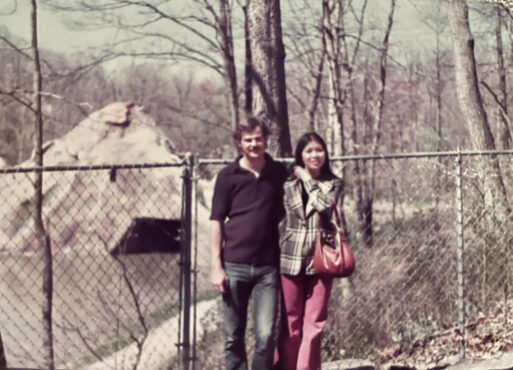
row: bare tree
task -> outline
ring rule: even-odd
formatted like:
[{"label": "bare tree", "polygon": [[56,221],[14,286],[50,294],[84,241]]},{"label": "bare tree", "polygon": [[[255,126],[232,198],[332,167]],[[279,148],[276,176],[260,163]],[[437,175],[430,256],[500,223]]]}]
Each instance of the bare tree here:
[{"label": "bare tree", "polygon": [[[435,90],[436,110],[436,122],[437,144],[436,149],[439,153],[442,149],[442,130],[444,122],[442,113],[443,107],[442,95],[444,87],[444,83],[442,80],[442,57],[440,41],[440,37],[445,27],[445,26],[436,21],[435,24],[432,28],[435,34],[436,38],[435,60],[436,74]],[[439,208],[441,189],[441,181],[442,175],[441,171],[442,167],[442,157],[438,157],[437,160],[439,164],[436,168],[437,173],[435,187],[435,207],[436,221],[437,223],[435,227],[438,232],[439,229],[438,219],[439,217]]]},{"label": "bare tree", "polygon": [[[432,13],[427,14],[425,9],[421,9],[416,1],[410,1],[411,4],[416,7],[419,13],[421,12],[426,15],[423,19],[423,23],[426,25],[435,37],[435,44],[433,52],[434,56],[434,72],[429,67],[426,73],[429,74],[427,87],[430,98],[430,104],[427,105],[429,110],[428,121],[429,126],[434,121],[432,128],[436,134],[435,143],[429,150],[435,150],[438,152],[444,150],[443,143],[444,139],[443,134],[445,127],[446,118],[444,112],[445,108],[444,91],[447,84],[444,77],[444,66],[448,64],[446,60],[447,52],[444,43],[447,25],[447,16],[441,12],[443,6],[442,2],[438,1],[434,4],[429,6]],[[440,156],[437,160],[436,172],[434,188],[435,206],[434,210],[437,223],[435,226],[436,231],[440,229],[438,222],[439,215],[440,197],[442,193],[442,183],[443,175],[442,171],[444,158]]]},{"label": "bare tree", "polygon": [[501,105],[504,111],[502,115],[505,126],[501,136],[502,142],[504,148],[510,148],[512,143],[511,131],[510,130],[510,125],[508,121],[508,107],[507,103],[508,99],[507,83],[505,61],[503,49],[502,32],[502,18],[501,11],[498,6],[496,12],[497,18],[496,34],[497,50],[497,55],[499,76],[500,82],[500,89],[502,94]]},{"label": "bare tree", "polygon": [[293,154],[291,148],[286,94],[285,71],[284,65],[285,53],[282,37],[280,5],[280,0],[248,0],[247,17],[252,59],[251,72],[253,87],[253,114],[261,118],[269,125],[271,132],[269,143],[269,149],[271,153],[284,157]]},{"label": "bare tree", "polygon": [[225,83],[229,88],[231,116],[231,127],[233,131],[239,120],[239,111],[238,88],[234,54],[231,9],[227,0],[220,0],[220,16],[217,22],[220,35],[221,35],[221,49],[223,57],[225,69]]},{"label": "bare tree", "polygon": [[[353,73],[359,50],[360,50],[360,40],[361,40],[364,28],[364,19],[368,1],[364,0],[358,17],[355,13],[355,17],[358,24],[358,32],[356,37],[356,41],[351,58],[348,57],[349,52],[347,49],[344,54],[347,58],[347,63],[349,63],[348,74],[348,84],[350,103],[350,115],[352,123],[351,134],[350,134],[352,142],[352,151],[354,155],[360,155],[359,146],[360,148],[359,141],[358,130],[359,124],[357,112],[357,102],[355,86],[353,79]],[[354,165],[355,185],[354,192],[357,212],[360,224],[361,224],[363,220],[361,211],[363,199],[363,188],[362,183],[363,179],[362,174],[362,168],[365,164],[355,160]]]},{"label": "bare tree", "polygon": [[[327,141],[334,156],[342,156],[346,154],[345,132],[344,121],[344,110],[349,78],[350,78],[349,72],[350,68],[347,55],[347,48],[345,40],[344,10],[345,0],[324,0],[322,4],[322,29],[323,55],[326,55],[328,67],[328,82],[329,86],[328,107],[328,118]],[[342,178],[347,179],[347,166],[342,163]],[[347,230],[347,225],[344,212],[341,212],[342,223],[345,230]],[[345,195],[345,190],[343,187],[340,202],[341,209],[343,207]]]},{"label": "bare tree", "polygon": [[253,97],[252,92],[252,86],[251,67],[252,63],[251,50],[251,45],[249,32],[247,12],[247,6],[243,6],[244,22],[244,29],[245,51],[245,57],[244,80],[244,97],[245,95],[244,111],[249,114],[252,110]]},{"label": "bare tree", "polygon": [[[453,39],[454,58],[457,94],[461,111],[469,131],[473,148],[477,150],[494,150],[496,147],[479,87],[474,50],[474,39],[470,30],[468,6],[464,0],[456,0],[447,3],[449,22]],[[491,243],[481,250],[481,263],[483,271],[481,279],[482,289],[481,299],[486,302],[488,294],[488,281],[495,278],[493,270],[510,271],[504,264],[504,259],[490,263],[495,250],[506,255],[511,255],[512,236],[511,231],[511,209],[506,188],[503,179],[499,160],[495,155],[488,159],[479,161],[476,169],[483,180],[482,189],[482,199],[477,200],[475,206],[481,208],[484,215],[483,222],[476,224],[479,233],[488,233],[487,237],[495,238],[495,243]],[[507,282],[504,286],[504,299],[507,300],[510,295],[511,274],[507,273]]]},{"label": "bare tree", "polygon": [[[57,11],[76,14],[70,26],[76,29],[87,29],[93,25],[113,27],[119,30],[120,39],[101,47],[99,52],[103,60],[126,57],[165,62],[169,64],[177,64],[192,63],[212,71],[225,81],[227,101],[230,113],[230,127],[234,128],[239,119],[240,111],[238,84],[234,52],[232,17],[232,8],[229,0],[219,0],[217,8],[213,0],[197,0],[187,3],[178,4],[166,0],[148,1],[119,0],[114,3],[109,0],[87,0],[71,3],[65,0],[46,0],[45,4]],[[135,16],[127,17],[127,12]]]},{"label": "bare tree", "polygon": [[456,86],[462,113],[468,126],[472,142],[473,148],[478,150],[483,149],[495,149],[495,142],[489,124],[487,115],[483,105],[483,101],[478,85],[477,70],[474,53],[474,39],[471,33],[468,18],[469,14],[466,2],[462,0],[447,2],[448,16],[452,34],[455,66]]},{"label": "bare tree", "polygon": [[[52,316],[53,284],[53,276],[52,255],[50,239],[43,223],[42,207],[43,203],[43,174],[40,170],[35,173],[34,186],[35,193],[34,202],[34,221],[39,249],[42,253],[43,266],[42,279],[42,288],[44,300],[42,307],[42,313],[44,336],[43,342],[45,366],[50,369],[54,369],[54,358]],[[42,87],[42,75],[39,55],[38,38],[38,31],[37,0],[31,0],[31,26],[33,59],[34,63],[33,78],[33,104],[35,119],[34,152],[35,153],[34,160],[37,166],[43,166],[43,161],[42,134],[43,130],[42,103],[41,95]]]},{"label": "bare tree", "polygon": [[[2,58],[0,81],[0,156],[4,156],[9,164],[16,164],[28,159],[33,151],[34,133],[32,119],[35,113],[35,107],[33,103],[33,61],[30,42],[11,34],[6,30],[0,30],[0,43]],[[70,129],[70,124],[77,121],[87,115],[93,107],[98,108],[98,102],[104,100],[109,89],[102,87],[106,82],[100,68],[72,67],[72,62],[55,53],[46,52],[39,47],[40,68],[45,90],[40,92],[41,98],[46,98],[45,107],[50,109],[42,110],[42,118],[45,122],[42,134],[46,140],[55,138]],[[81,100],[85,98],[87,102]]]},{"label": "bare tree", "polygon": [[[137,370],[140,363],[144,345],[149,335],[149,329],[141,307],[141,303],[135,289],[134,283],[130,280],[128,270],[126,265],[120,257],[116,254],[112,254],[113,259],[115,260],[121,269],[123,280],[129,291],[131,299],[136,311],[138,322],[143,331],[142,335],[136,335],[133,329],[127,329],[131,338],[136,345],[137,349],[136,358],[132,366],[132,370]],[[99,237],[107,253],[108,253],[108,243],[100,235]],[[126,245],[123,245],[121,250],[126,250]],[[104,301],[104,306],[110,308],[108,304]],[[112,315],[113,317],[117,319],[117,315]],[[102,299],[101,293],[98,298]],[[128,231],[132,233],[132,230]]]},{"label": "bare tree", "polygon": [[33,64],[31,56],[26,52],[26,47],[18,46],[23,44],[23,41],[13,36],[9,32],[5,32],[5,36],[0,36],[0,44],[2,47],[2,62],[0,78],[0,156],[4,157],[9,164],[15,164],[22,160],[27,158],[32,150],[32,124],[33,110],[31,104],[31,96],[25,91],[31,91]]},{"label": "bare tree", "polygon": [[[489,19],[491,22],[495,21],[495,50],[497,57],[497,70],[498,86],[491,86],[482,77],[480,83],[492,97],[495,103],[497,108],[493,110],[498,111],[499,121],[499,126],[497,135],[498,139],[496,146],[505,149],[509,149],[512,144],[512,129],[511,120],[509,116],[511,109],[508,108],[508,99],[507,68],[506,60],[504,50],[504,44],[502,38],[502,31],[504,22],[502,12],[502,6],[495,5]],[[494,20],[491,19],[493,15]]]},{"label": "bare tree", "polygon": [[[133,283],[130,279],[126,264],[116,255],[112,256],[119,266],[122,272],[122,279],[126,285],[135,310],[137,317],[135,329],[132,323],[126,323],[120,319],[119,314],[112,306],[112,303],[104,297],[100,289],[97,293],[98,300],[102,305],[105,310],[103,320],[115,321],[119,329],[120,327],[129,336],[136,348],[135,358],[131,365],[131,370],[137,370],[140,365],[145,345],[149,335],[149,329],[142,311],[141,304]],[[76,333],[85,349],[98,361],[101,362],[105,360],[105,356],[98,348],[98,338],[94,335],[89,335],[85,332],[84,327],[78,326],[70,320],[66,318],[66,325],[56,323],[56,325],[64,330]],[[100,237],[103,244],[107,247],[107,243]],[[141,334],[136,333],[141,330]]]},{"label": "bare tree", "polygon": [[[377,155],[382,133],[381,130],[386,89],[387,75],[388,53],[390,35],[392,30],[396,1],[391,0],[387,26],[380,48],[379,65],[379,81],[377,85],[378,92],[376,98],[371,98],[370,76],[366,74],[364,80],[364,101],[365,101],[363,122],[364,120],[365,132],[362,141],[363,146],[369,149],[370,154]],[[376,165],[376,160],[362,162],[359,170],[357,182],[358,189],[357,204],[357,209],[360,233],[365,245],[371,248],[373,241],[373,230],[372,226],[374,197],[375,193]]]},{"label": "bare tree", "polygon": [[496,39],[497,63],[499,78],[499,87],[500,97],[495,95],[494,96],[498,105],[502,124],[500,138],[501,145],[503,149],[507,149],[511,148],[513,142],[512,133],[512,125],[509,117],[508,98],[507,73],[504,52],[504,48],[502,38],[502,27],[503,21],[500,7],[496,7],[496,31],[495,29]]},{"label": "bare tree", "polygon": [[328,69],[329,96],[328,103],[328,120],[327,141],[334,156],[345,155],[344,124],[344,109],[347,86],[349,65],[347,63],[347,58],[344,54],[346,51],[345,41],[344,16],[344,0],[324,0],[322,4],[323,8],[322,19],[322,32],[323,48],[326,54]]},{"label": "bare tree", "polygon": [[[306,0],[299,1],[289,0],[289,7],[287,16],[284,20],[284,40],[287,50],[287,54],[289,61],[287,65],[287,92],[289,99],[289,115],[300,114],[299,118],[304,115],[304,121],[296,118],[291,124],[295,123],[299,126],[306,126],[307,130],[322,132],[325,128],[325,121],[319,112],[322,107],[324,74],[326,57],[326,52],[322,44],[322,17],[320,12],[322,3],[311,2]],[[297,127],[291,127],[292,131]]]},{"label": "bare tree", "polygon": [[321,95],[321,91],[323,78],[324,65],[325,61],[325,51],[323,47],[322,53],[319,55],[317,68],[314,74],[313,88],[310,100],[307,111],[308,116],[308,120],[309,126],[312,131],[316,131],[316,115]]},{"label": "bare tree", "polygon": [[[456,0],[447,3],[449,22],[453,39],[456,83],[456,88],[462,114],[468,127],[473,148],[477,150],[481,150],[485,149],[492,150],[496,149],[495,142],[489,123],[487,114],[484,108],[483,101],[479,87],[474,51],[474,39],[470,30],[468,15],[468,8],[465,0]],[[500,194],[500,197],[507,197],[506,189],[502,177],[498,161],[493,161],[491,169],[494,175],[491,178]]]},{"label": "bare tree", "polygon": [[222,74],[228,89],[228,98],[231,115],[230,126],[233,130],[239,121],[239,108],[238,85],[234,54],[234,48],[232,24],[232,11],[230,3],[226,0],[219,0],[219,14],[215,11],[214,7],[210,4],[210,0],[202,0],[203,5],[211,14],[214,21],[213,23],[217,31],[219,38],[219,48],[223,60],[224,70]]},{"label": "bare tree", "polygon": [[[511,16],[511,17],[506,19],[508,20],[505,23],[506,28],[509,40],[510,47],[509,54],[508,58],[510,62],[510,66],[511,66],[511,62],[513,62],[513,11],[510,12]],[[508,105],[513,104],[513,91],[510,90],[511,92],[508,97],[507,103]],[[510,122],[513,122],[513,109],[509,109],[509,113],[508,117]],[[510,84],[510,88],[511,90],[511,86]]]}]

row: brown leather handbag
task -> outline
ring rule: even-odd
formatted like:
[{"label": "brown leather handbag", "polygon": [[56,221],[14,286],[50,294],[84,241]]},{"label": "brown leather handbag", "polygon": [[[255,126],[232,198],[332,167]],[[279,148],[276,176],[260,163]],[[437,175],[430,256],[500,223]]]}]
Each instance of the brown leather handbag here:
[{"label": "brown leather handbag", "polygon": [[333,211],[335,222],[332,219],[326,220],[319,214],[319,221],[318,232],[316,237],[316,241],[313,262],[313,269],[316,274],[325,275],[329,275],[335,277],[348,277],[353,273],[355,266],[355,260],[352,251],[346,241],[346,239],[341,227],[341,221],[336,207],[334,204]]}]

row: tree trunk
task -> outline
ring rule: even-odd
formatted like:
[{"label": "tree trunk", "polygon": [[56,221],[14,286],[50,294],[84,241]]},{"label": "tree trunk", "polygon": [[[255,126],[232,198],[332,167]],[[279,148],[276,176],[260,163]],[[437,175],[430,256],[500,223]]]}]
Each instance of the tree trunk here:
[{"label": "tree trunk", "polygon": [[7,362],[3,345],[2,337],[0,331],[0,369],[6,369],[7,367]]},{"label": "tree trunk", "polygon": [[[510,65],[513,65],[513,19],[509,18],[508,19],[508,23],[507,27],[508,33],[509,43],[510,47],[509,52],[509,59]],[[513,122],[513,109],[509,109],[509,115],[508,113],[509,123]],[[513,104],[513,94],[509,94],[508,98],[507,105],[509,105]]]},{"label": "tree trunk", "polygon": [[455,0],[447,3],[449,23],[452,31],[454,56],[456,83],[456,89],[462,114],[466,122],[468,127],[473,148],[477,150],[488,149],[490,150],[495,149],[495,144],[484,107],[478,85],[477,71],[474,54],[474,40],[470,30],[468,18],[468,9],[465,0]]},{"label": "tree trunk", "polygon": [[286,94],[285,71],[284,65],[285,53],[282,37],[280,6],[280,0],[248,0],[247,11],[252,62],[250,70],[253,84],[253,114],[261,119],[269,126],[271,133],[269,140],[269,150],[272,154],[284,157],[292,154],[290,139]]},{"label": "tree trunk", "polygon": [[[381,46],[379,70],[379,90],[375,102],[369,102],[370,99],[364,99],[366,103],[364,111],[365,131],[364,145],[370,146],[371,154],[377,155],[381,138],[381,128],[386,89],[387,75],[388,49],[390,36],[393,24],[396,0],[391,0],[391,6],[388,18],[387,28]],[[364,243],[367,247],[371,247],[373,243],[373,230],[372,226],[373,212],[373,206],[375,194],[376,162],[374,159],[363,163],[361,174],[362,179],[360,183],[362,187],[362,195],[359,209],[360,231]],[[365,88],[365,93],[369,95],[369,87],[367,84]],[[370,109],[369,104],[375,103],[375,107]]]},{"label": "tree trunk", "polygon": [[[42,252],[43,269],[42,274],[42,288],[44,300],[42,306],[43,341],[45,368],[54,369],[54,359],[52,317],[53,281],[53,274],[51,246],[49,236],[44,228],[42,214],[43,192],[43,173],[38,170],[35,174],[34,188],[35,186],[34,213],[34,222],[38,245],[38,250]],[[42,77],[38,46],[37,9],[37,0],[32,0],[31,17],[32,47],[34,64],[33,79],[33,104],[35,115],[35,128],[34,143],[35,161],[37,166],[43,166],[42,133],[43,122],[42,115],[41,93],[42,87]]]},{"label": "tree trunk", "polygon": [[509,111],[507,102],[508,98],[506,72],[502,38],[502,19],[500,7],[497,7],[496,43],[498,67],[499,79],[499,87],[501,96],[498,102],[501,115],[501,120],[503,124],[501,127],[500,137],[500,141],[503,149],[507,149],[511,148],[512,142],[510,122],[508,111]]},{"label": "tree trunk", "polygon": [[[345,138],[344,131],[344,112],[345,98],[347,90],[348,73],[349,67],[347,60],[344,30],[344,0],[323,0],[322,7],[322,30],[323,52],[326,56],[328,67],[329,98],[328,101],[328,117],[327,144],[330,149],[333,156],[342,156],[346,154]],[[343,162],[340,171],[341,171],[343,180],[347,178],[347,168]],[[347,224],[344,212],[340,212],[344,229],[347,230]],[[345,194],[344,184],[340,201],[340,207],[343,209]]]},{"label": "tree trunk", "polygon": [[[373,228],[372,221],[373,211],[372,213],[374,196],[371,190],[371,171],[370,171],[372,163],[368,161],[361,161],[362,165],[359,174],[360,174],[358,183],[359,185],[358,195],[356,204],[359,224],[359,231],[363,245],[370,248],[373,243]],[[364,94],[363,99],[365,103],[364,107],[363,118],[364,125],[363,146],[368,147],[372,140],[372,117],[370,105],[371,97],[369,82],[370,77],[368,76],[369,72],[366,65],[366,72],[364,76]]]},{"label": "tree trunk", "polygon": [[[479,88],[474,52],[474,40],[470,30],[468,18],[468,8],[465,0],[455,0],[447,3],[449,22],[451,29],[453,41],[454,58],[456,81],[456,90],[462,115],[466,122],[471,138],[473,149],[480,150],[484,149],[495,150],[495,143],[483,103]],[[481,159],[476,167],[483,179],[483,186],[484,198],[483,205],[485,212],[485,216],[478,226],[488,233],[487,238],[496,239],[491,245],[486,245],[483,249],[483,267],[485,272],[483,276],[483,284],[488,286],[489,279],[493,278],[488,272],[488,254],[493,252],[489,248],[498,249],[506,256],[511,255],[512,237],[511,233],[512,227],[510,218],[511,212],[498,158],[496,156]],[[493,267],[498,271],[510,271],[506,263],[507,259],[503,259]],[[509,296],[510,292],[505,290],[505,297]],[[509,290],[509,283],[505,286]],[[508,273],[508,281],[510,277]]]},{"label": "tree trunk", "polygon": [[[357,41],[355,46],[348,71],[348,87],[350,95],[352,128],[351,133],[351,137],[353,145],[352,150],[353,154],[357,156],[360,154],[359,148],[361,144],[359,139],[358,132],[359,123],[357,117],[357,103],[355,87],[353,82],[352,71],[359,51],[360,41],[362,37],[364,25],[364,17],[368,1],[365,0],[361,9]],[[358,160],[354,162],[354,175],[355,179],[354,196],[356,204],[356,209],[358,217],[359,225],[363,225],[363,214],[362,210],[363,202],[363,193],[364,179],[362,173],[362,167],[365,168],[365,163]],[[345,55],[348,55],[347,49]]]},{"label": "tree trunk", "polygon": [[[436,35],[436,121],[437,143],[437,152],[442,151],[442,125],[443,127],[442,103],[443,83],[441,74],[442,70],[440,42],[440,33],[437,28]],[[442,183],[442,167],[443,169],[442,157],[438,156],[437,159],[438,165],[436,166],[435,201],[435,229],[438,233],[440,229],[439,218],[440,198]]]},{"label": "tree trunk", "polygon": [[322,7],[323,7],[322,18],[323,29],[322,38],[328,64],[329,87],[328,114],[327,144],[333,156],[345,155],[345,145],[343,133],[344,129],[343,115],[344,111],[344,101],[347,88],[343,80],[343,62],[348,58],[344,55],[345,49],[344,41],[343,0],[323,0]]},{"label": "tree trunk", "polygon": [[315,118],[321,93],[323,75],[325,56],[325,50],[323,50],[319,58],[317,70],[315,74],[315,79],[314,84],[313,93],[311,97],[310,103],[308,106],[307,113],[309,125],[311,131],[316,131],[316,120]]},{"label": "tree trunk", "polygon": [[245,46],[245,74],[244,85],[245,101],[244,110],[247,114],[252,113],[253,96],[252,95],[252,85],[251,68],[252,64],[250,36],[249,33],[248,21],[247,10],[247,6],[244,6],[243,9],[244,14]]},{"label": "tree trunk", "polygon": [[239,106],[237,82],[237,78],[234,57],[234,52],[232,30],[232,21],[230,5],[229,5],[228,0],[220,0],[220,15],[218,25],[219,31],[221,38],[221,50],[223,58],[225,70],[224,74],[226,83],[229,88],[229,102],[231,114],[231,129],[234,130],[239,121]]},{"label": "tree trunk", "polygon": [[[461,112],[467,124],[473,149],[478,150],[495,150],[496,148],[494,139],[483,103],[478,83],[477,71],[474,53],[474,40],[470,30],[468,18],[468,8],[465,0],[455,0],[446,3],[450,27],[452,32],[454,56],[456,83],[456,90],[460,106]],[[491,158],[489,169],[490,173],[484,176],[487,182],[492,181],[496,189],[499,193],[497,197],[498,202],[506,206],[507,202],[507,194],[497,158]],[[506,200],[506,204],[502,203]]]}]

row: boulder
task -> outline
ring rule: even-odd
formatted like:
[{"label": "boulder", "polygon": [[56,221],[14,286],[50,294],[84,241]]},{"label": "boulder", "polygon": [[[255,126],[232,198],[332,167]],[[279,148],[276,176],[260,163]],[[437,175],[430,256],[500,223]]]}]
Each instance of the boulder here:
[{"label": "boulder", "polygon": [[[156,125],[152,118],[145,114],[142,107],[134,104],[116,102],[93,113],[62,137],[45,143],[43,147],[43,166],[60,167],[50,171],[45,171],[43,177],[43,220],[51,238],[53,251],[69,248],[85,248],[106,251],[119,250],[121,241],[130,239],[131,230],[142,230],[137,220],[144,220],[144,225],[151,225],[151,220],[157,220],[159,225],[178,225],[181,216],[182,168],[178,166],[153,168],[106,168],[87,170],[65,170],[71,166],[84,166],[163,163],[179,165],[184,159],[175,152],[172,142]],[[0,205],[0,250],[31,250],[37,247],[34,231],[32,203],[34,192],[33,180],[35,173],[31,171],[1,175],[3,201]],[[23,168],[33,167],[35,163],[33,157],[19,166]],[[171,232],[176,239],[179,234]],[[176,221],[166,223],[166,219]]]}]

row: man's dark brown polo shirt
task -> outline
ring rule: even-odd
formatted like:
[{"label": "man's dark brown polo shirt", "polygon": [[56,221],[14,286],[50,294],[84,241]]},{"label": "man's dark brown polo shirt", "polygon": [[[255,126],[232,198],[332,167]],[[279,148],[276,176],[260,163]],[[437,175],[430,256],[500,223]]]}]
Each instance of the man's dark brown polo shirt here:
[{"label": "man's dark brown polo shirt", "polygon": [[224,224],[222,259],[227,262],[250,264],[258,266],[265,265],[277,265],[279,261],[279,243],[278,224],[283,214],[283,185],[287,176],[287,171],[283,165],[273,160],[270,156],[265,154],[266,163],[258,179],[253,173],[239,166],[239,158],[219,172],[215,186],[210,220],[217,220]]}]

